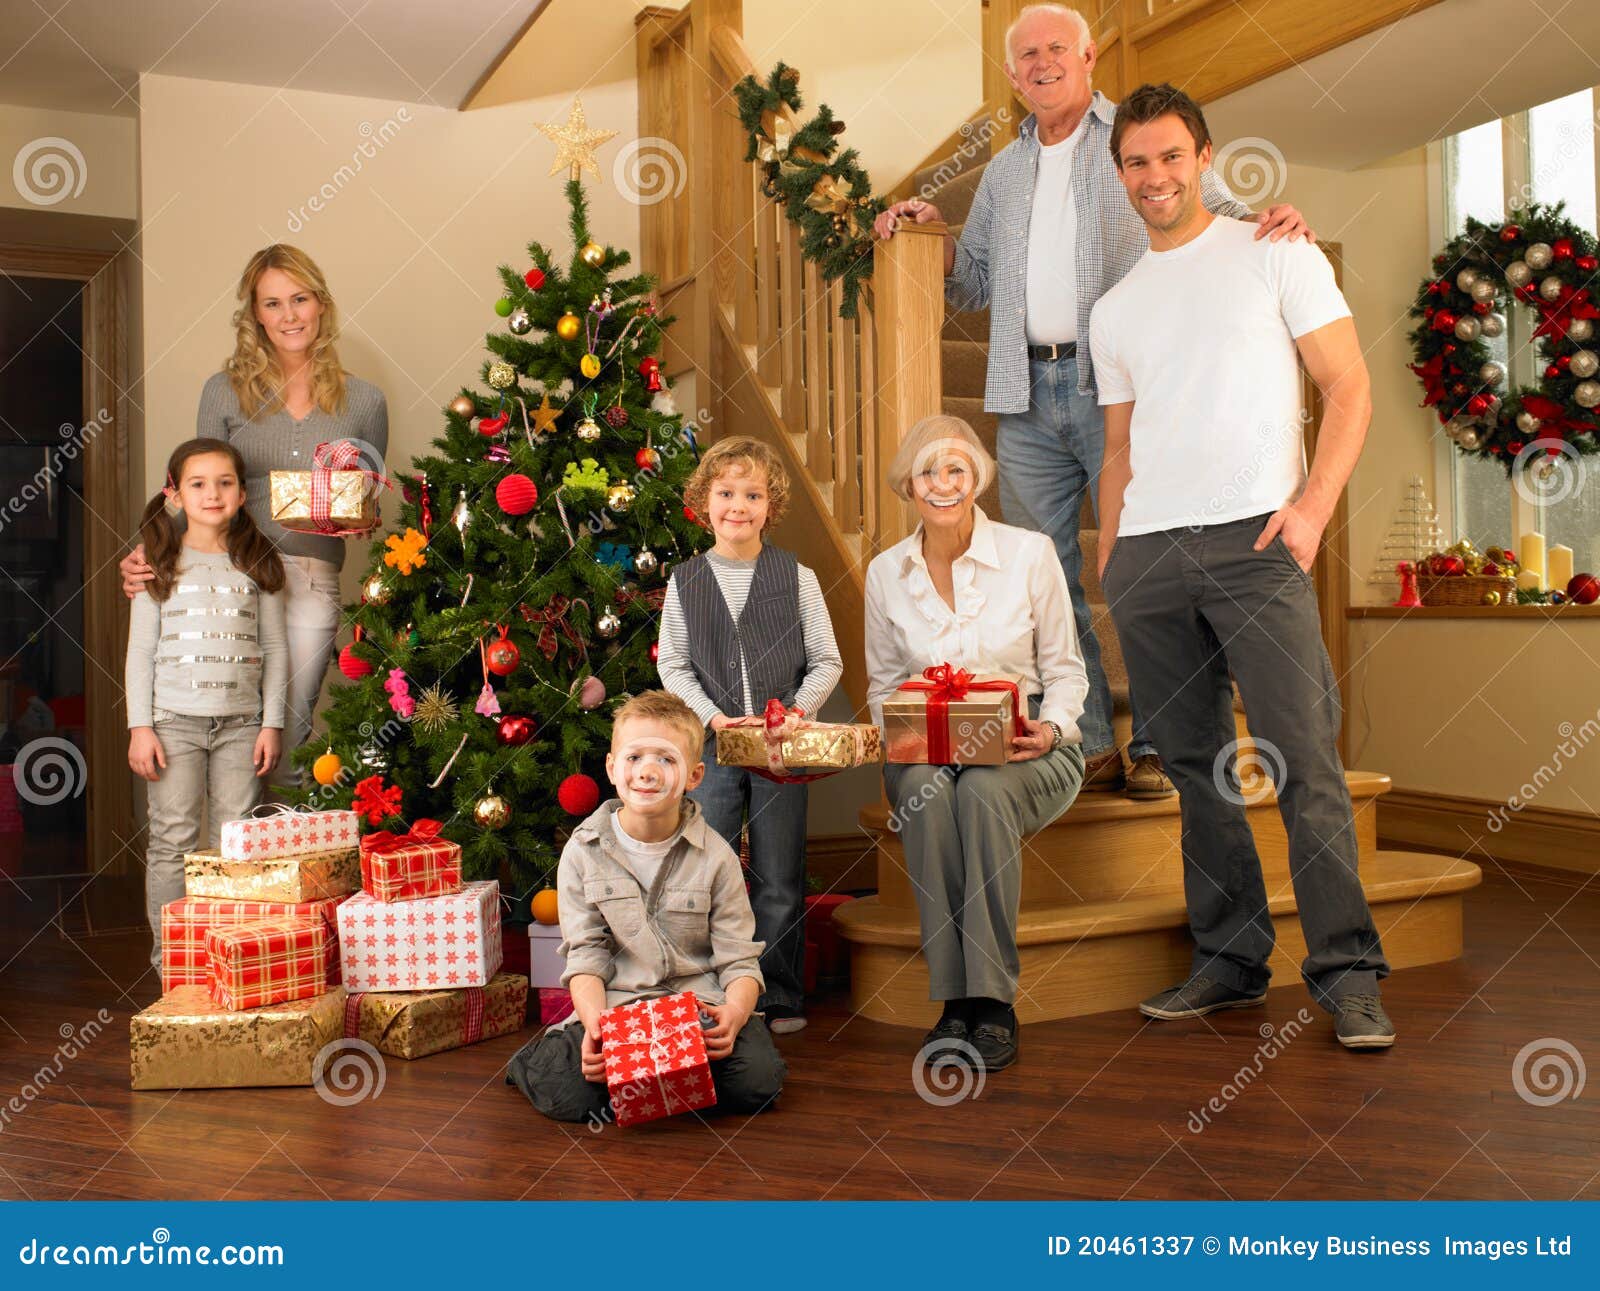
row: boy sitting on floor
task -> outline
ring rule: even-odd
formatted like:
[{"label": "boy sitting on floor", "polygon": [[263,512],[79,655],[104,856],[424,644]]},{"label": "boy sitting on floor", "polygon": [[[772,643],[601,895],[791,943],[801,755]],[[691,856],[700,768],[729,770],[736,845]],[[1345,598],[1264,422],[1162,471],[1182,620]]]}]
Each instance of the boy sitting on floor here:
[{"label": "boy sitting on floor", "polygon": [[764,984],[758,963],[763,944],[753,940],[754,919],[737,856],[684,795],[703,779],[702,722],[680,698],[654,690],[630,698],[615,714],[606,771],[619,796],[604,803],[574,830],[559,861],[557,884],[566,968],[562,977],[573,998],[574,1016],[526,1045],[512,1058],[507,1076],[546,1117],[575,1122],[606,1118],[610,1108],[601,1043],[600,1016],[604,1009],[691,990],[714,1021],[703,1032],[720,1111],[755,1113],[777,1099],[786,1070],[762,1018],[752,1013]]}]

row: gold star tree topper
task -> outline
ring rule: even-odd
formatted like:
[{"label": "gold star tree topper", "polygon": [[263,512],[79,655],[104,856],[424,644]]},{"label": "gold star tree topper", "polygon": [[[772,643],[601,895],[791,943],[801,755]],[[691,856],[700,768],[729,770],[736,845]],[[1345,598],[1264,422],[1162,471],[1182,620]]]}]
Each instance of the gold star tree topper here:
[{"label": "gold star tree topper", "polygon": [[596,148],[618,134],[613,130],[600,130],[588,128],[580,98],[575,97],[566,123],[561,125],[554,123],[539,123],[537,128],[557,145],[557,154],[549,174],[558,174],[564,166],[570,167],[570,177],[575,180],[579,178],[581,169],[587,169],[598,178],[599,173],[594,154]]}]

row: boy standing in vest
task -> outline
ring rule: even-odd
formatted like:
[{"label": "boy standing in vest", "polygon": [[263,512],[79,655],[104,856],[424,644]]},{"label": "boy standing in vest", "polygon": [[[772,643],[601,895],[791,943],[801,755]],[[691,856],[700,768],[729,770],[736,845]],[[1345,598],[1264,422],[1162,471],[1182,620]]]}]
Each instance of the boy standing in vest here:
[{"label": "boy standing in vest", "polygon": [[763,544],[765,527],[782,519],[789,498],[789,479],[775,451],[755,439],[735,436],[707,449],[685,489],[685,502],[716,535],[713,549],[676,567],[669,582],[661,618],[658,668],[664,687],[684,700],[707,727],[704,781],[691,794],[711,826],[737,851],[741,827],[748,827],[751,894],[756,939],[766,943],[760,962],[766,988],[757,1006],[776,1035],[803,1028],[804,887],[807,785],[777,784],[748,769],[716,763],[714,732],[736,718],[762,713],[770,698],[815,717],[843,672],[829,615],[815,574],[788,552]]}]

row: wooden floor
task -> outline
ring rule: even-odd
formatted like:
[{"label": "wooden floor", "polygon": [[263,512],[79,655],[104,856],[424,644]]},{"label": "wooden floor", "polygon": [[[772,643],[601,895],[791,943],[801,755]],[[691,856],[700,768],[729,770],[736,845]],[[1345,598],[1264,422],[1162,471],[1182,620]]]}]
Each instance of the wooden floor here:
[{"label": "wooden floor", "polygon": [[[1025,1027],[1020,1065],[990,1078],[978,1096],[940,1107],[920,1099],[911,1079],[916,1032],[852,1019],[841,996],[814,1008],[810,1029],[780,1042],[791,1072],[781,1105],[756,1119],[677,1120],[639,1129],[564,1127],[541,1119],[502,1078],[502,1063],[530,1032],[412,1062],[388,1060],[382,1096],[348,1108],[328,1105],[309,1089],[132,1093],[128,1087],[127,1016],[155,996],[141,936],[129,933],[66,937],[37,921],[54,889],[23,899],[9,883],[0,967],[0,1198],[941,1198],[1511,1198],[1600,1200],[1600,1069],[1582,1096],[1539,1107],[1518,1096],[1512,1064],[1529,1042],[1556,1037],[1600,1066],[1600,881],[1554,871],[1502,870],[1486,863],[1484,885],[1468,895],[1466,958],[1392,977],[1385,995],[1402,1037],[1391,1052],[1357,1056],[1338,1049],[1320,1013],[1274,1057],[1260,1058],[1263,1026],[1291,1026],[1308,999],[1296,983],[1271,991],[1267,1007],[1185,1024],[1147,1023],[1130,1011]],[[116,1020],[80,1055],[53,1073],[60,1036],[106,1008]],[[1209,1124],[1193,1118],[1217,1097]]]}]

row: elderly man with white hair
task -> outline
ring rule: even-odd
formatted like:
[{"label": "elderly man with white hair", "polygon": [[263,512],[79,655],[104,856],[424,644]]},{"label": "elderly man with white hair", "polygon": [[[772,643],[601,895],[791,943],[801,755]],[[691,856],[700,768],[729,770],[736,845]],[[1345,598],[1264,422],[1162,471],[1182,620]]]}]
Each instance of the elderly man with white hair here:
[{"label": "elderly man with white hair", "polygon": [[[1085,18],[1062,5],[1026,6],[1006,34],[1007,77],[1029,112],[1016,138],[985,169],[959,241],[945,238],[946,298],[954,310],[990,310],[990,339],[984,408],[997,415],[1002,507],[1007,521],[1051,536],[1067,581],[1090,688],[1081,726],[1087,763],[1085,790],[1125,791],[1135,798],[1161,798],[1174,792],[1133,695],[1133,730],[1126,775],[1113,737],[1111,694],[1081,584],[1080,507],[1086,489],[1094,503],[1103,452],[1103,428],[1088,345],[1090,310],[1148,249],[1147,230],[1126,201],[1108,145],[1116,106],[1091,86],[1097,51]],[[1257,237],[1314,239],[1293,207],[1279,204],[1260,216]],[[915,198],[893,204],[876,222],[879,237],[892,237],[902,217],[921,223],[943,219],[934,204]],[[1252,216],[1209,168],[1201,178],[1201,200],[1208,211],[1245,220]]]}]

